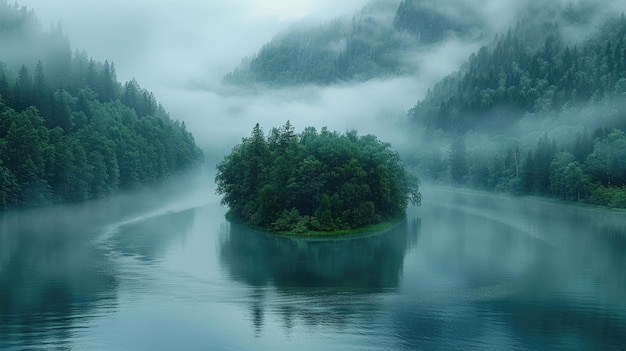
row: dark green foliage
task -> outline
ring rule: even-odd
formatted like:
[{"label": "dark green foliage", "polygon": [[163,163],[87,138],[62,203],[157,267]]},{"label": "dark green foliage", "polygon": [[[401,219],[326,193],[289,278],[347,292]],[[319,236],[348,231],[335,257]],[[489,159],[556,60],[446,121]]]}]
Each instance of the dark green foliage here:
[{"label": "dark green foliage", "polygon": [[591,38],[576,45],[567,44],[560,36],[560,29],[567,31],[566,27],[549,27],[544,33],[541,45],[535,48],[536,37],[530,34],[521,26],[501,37],[493,44],[483,48],[471,56],[466,68],[442,81],[421,101],[409,111],[409,117],[430,128],[441,129],[452,132],[462,132],[472,129],[503,131],[526,114],[558,113],[571,108],[578,108],[607,99],[622,99],[626,90],[626,62],[624,54],[626,50],[626,18],[622,18],[611,19]]},{"label": "dark green foliage", "polygon": [[406,31],[411,34],[417,39],[419,43],[427,45],[439,42],[445,39],[451,34],[462,37],[467,35],[471,28],[477,27],[479,25],[471,23],[474,14],[470,6],[465,6],[464,2],[459,2],[454,5],[461,8],[465,17],[458,18],[452,14],[441,10],[441,6],[437,1],[419,0],[403,0],[400,4],[396,12],[393,23],[394,27],[400,31]]},{"label": "dark green foliage", "polygon": [[293,29],[289,32],[276,38],[262,47],[258,54],[241,67],[224,78],[225,83],[238,84],[262,83],[271,85],[328,84],[348,80],[365,80],[382,75],[396,74],[404,68],[400,57],[390,54],[391,51],[399,49],[403,41],[388,23],[382,22],[367,10],[354,18],[352,22],[344,19],[338,19],[324,26],[313,28]]},{"label": "dark green foliage", "polygon": [[567,200],[576,201],[580,201],[583,197],[588,195],[590,184],[590,177],[583,171],[582,166],[579,162],[574,160],[574,156],[568,152],[561,152],[556,155],[550,166],[551,173],[550,176],[550,189],[552,194]]},{"label": "dark green foliage", "polygon": [[258,83],[272,85],[330,84],[348,81],[364,81],[375,78],[398,75],[412,72],[416,69],[413,65],[415,60],[409,60],[406,53],[413,49],[424,48],[434,43],[443,41],[451,35],[470,37],[472,32],[478,32],[477,26],[459,18],[452,18],[432,4],[417,4],[417,1],[403,1],[399,8],[391,1],[378,1],[369,5],[351,19],[339,18],[324,25],[296,27],[277,37],[262,47],[256,55],[243,61],[241,67],[225,76],[224,82],[231,84],[245,84]]},{"label": "dark green foliage", "polygon": [[[68,42],[59,27],[53,27],[51,34],[41,31],[32,12],[0,2],[0,43],[10,43],[24,49],[23,54],[0,52],[0,61],[6,60],[8,64],[0,63],[0,209],[72,201],[78,201],[106,196],[120,189],[131,189],[155,183],[196,164],[203,156],[183,123],[172,121],[150,92],[141,88],[134,80],[126,84],[127,89],[123,92],[112,63],[98,63],[79,53],[72,57]],[[28,64],[15,65],[20,58]],[[29,48],[42,45],[31,53]]]},{"label": "dark green foliage", "polygon": [[622,186],[626,185],[626,136],[622,130],[613,130],[607,136],[600,139],[594,145],[593,151],[588,157],[586,162],[588,171],[604,185],[609,186],[613,185]]},{"label": "dark green foliage", "polygon": [[450,161],[450,171],[452,179],[456,184],[464,184],[466,180],[468,170],[465,139],[464,136],[458,136],[453,139],[451,147],[449,159]]},{"label": "dark green foliage", "polygon": [[577,133],[577,138],[566,147],[561,146],[545,134],[537,140],[534,146],[526,148],[512,146],[494,154],[487,153],[479,146],[474,146],[473,150],[465,152],[465,159],[469,166],[462,172],[462,156],[464,148],[462,142],[463,138],[453,138],[451,151],[448,155],[448,177],[438,178],[433,175],[442,171],[428,168],[440,166],[427,162],[420,162],[420,169],[428,180],[435,182],[447,182],[455,184],[464,184],[483,190],[554,197],[565,200],[612,207],[626,208],[626,145],[626,134],[621,129],[598,129],[591,138],[586,131]]},{"label": "dark green foliage", "polygon": [[330,231],[340,229],[358,228],[404,215],[407,204],[420,205],[419,181],[404,168],[397,153],[390,149],[390,144],[381,142],[372,135],[358,136],[354,130],[343,135],[323,129],[319,134],[315,128],[308,127],[300,134],[295,133],[292,125],[288,122],[279,129],[274,128],[266,139],[257,123],[250,137],[245,138],[217,166],[217,193],[223,195],[222,203],[230,207],[231,215],[252,225],[276,231],[287,231],[299,233],[310,231]]},{"label": "dark green foliage", "polygon": [[[585,26],[597,20],[598,7],[590,2],[565,5],[536,3],[528,7],[526,16],[511,30],[471,56],[462,70],[444,79],[431,90],[425,98],[409,111],[409,117],[426,128],[426,139],[447,140],[450,152],[443,157],[425,142],[415,156],[424,179],[451,184],[464,184],[486,190],[555,197],[560,199],[613,207],[626,207],[626,143],[623,107],[626,100],[626,20],[624,16],[609,18],[593,33],[583,39],[567,37],[568,31],[579,25]],[[467,148],[459,135],[468,139]]]},{"label": "dark green foliage", "polygon": [[556,153],[556,144],[548,139],[547,134],[544,137],[540,139],[534,152],[529,155],[526,161],[526,166],[523,175],[524,184],[526,185],[526,191],[528,192],[540,194],[547,194],[550,186],[550,167]]}]

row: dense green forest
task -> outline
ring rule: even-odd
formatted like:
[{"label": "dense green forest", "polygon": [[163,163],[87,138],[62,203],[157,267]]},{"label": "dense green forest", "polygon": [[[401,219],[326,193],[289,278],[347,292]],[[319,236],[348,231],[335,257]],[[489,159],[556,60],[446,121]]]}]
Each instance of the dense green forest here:
[{"label": "dense green forest", "polygon": [[390,144],[381,142],[373,135],[358,136],[355,130],[341,135],[323,128],[319,133],[314,127],[308,127],[300,134],[295,133],[293,126],[288,121],[282,128],[273,128],[266,138],[257,123],[249,137],[245,138],[218,164],[216,177],[217,193],[223,195],[222,203],[229,207],[231,216],[254,226],[281,232],[305,233],[311,231],[332,231],[343,229],[358,228],[404,216],[408,204],[420,205],[421,197],[418,179],[406,170],[397,153],[391,150]]},{"label": "dense green forest", "polygon": [[626,101],[626,19],[622,16],[605,19],[593,34],[572,43],[563,36],[567,26],[590,20],[587,14],[592,12],[588,3],[583,2],[577,6],[570,4],[554,16],[554,22],[542,24],[543,38],[520,25],[471,56],[466,66],[460,71],[446,78],[431,90],[427,96],[409,111],[409,117],[416,125],[426,129],[423,145],[431,144],[436,140],[450,140],[446,151],[425,148],[417,151],[414,160],[424,179],[470,186],[481,189],[547,196],[613,207],[626,207],[626,116],[623,111]]},{"label": "dense green forest", "polygon": [[408,111],[408,119],[412,127],[405,130],[414,136],[414,143],[406,153],[406,158],[422,178],[430,182],[468,186],[486,190],[547,196],[613,207],[626,207],[626,153],[624,137],[626,125],[626,21],[623,16],[611,12],[610,3],[594,0],[567,2],[528,1],[521,4],[516,18],[503,33],[490,33],[476,8],[462,1],[405,0],[384,6],[375,3],[354,16],[351,22],[342,19],[314,28],[296,28],[277,37],[224,81],[231,83],[263,83],[271,85],[328,84],[405,74],[416,71],[412,63],[419,50],[453,37],[469,40],[495,34],[495,39],[472,55],[460,69],[432,87],[426,96]]},{"label": "dense green forest", "polygon": [[533,45],[528,44],[525,33],[520,30],[511,30],[496,41],[493,45],[484,47],[471,56],[466,69],[446,79],[433,88],[425,99],[412,108],[408,115],[431,128],[460,131],[489,127],[498,130],[509,126],[525,114],[558,113],[569,109],[585,107],[589,104],[622,97],[626,90],[626,65],[625,48],[626,20],[622,17],[609,20],[590,38],[578,45],[568,45],[559,35],[559,27],[555,25],[547,34],[542,46],[536,50],[532,50]]},{"label": "dense green forest", "polygon": [[375,78],[394,76],[414,72],[417,68],[409,53],[420,48],[426,49],[429,45],[442,41],[452,35],[468,38],[481,30],[479,24],[460,16],[450,16],[441,12],[433,1],[419,0],[403,0],[399,6],[394,1],[374,1],[350,19],[338,18],[326,24],[317,26],[307,25],[296,26],[263,46],[257,54],[244,60],[241,67],[226,75],[224,79],[224,83],[241,85],[259,83],[275,86],[310,84],[310,83],[323,85],[345,81],[363,81]]},{"label": "dense green forest", "polygon": [[150,92],[142,88],[134,79],[122,85],[117,81],[114,63],[96,62],[84,53],[72,52],[68,38],[63,33],[61,26],[53,26],[49,32],[43,30],[33,11],[0,0],[0,209],[91,199],[106,196],[120,189],[135,189],[144,185],[156,183],[197,164],[203,157],[183,122],[173,121]]}]

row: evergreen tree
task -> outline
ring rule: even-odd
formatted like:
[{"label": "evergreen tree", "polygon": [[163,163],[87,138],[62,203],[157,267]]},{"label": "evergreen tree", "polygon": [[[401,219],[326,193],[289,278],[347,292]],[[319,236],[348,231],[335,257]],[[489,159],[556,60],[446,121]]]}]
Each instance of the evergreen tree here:
[{"label": "evergreen tree", "polygon": [[453,139],[450,151],[449,159],[450,165],[450,173],[453,181],[457,184],[463,184],[466,182],[466,178],[468,170],[466,151],[466,145],[464,136],[458,136]]},{"label": "evergreen tree", "polygon": [[21,111],[32,105],[32,79],[28,70],[23,64],[18,74],[13,93],[14,98],[14,102],[16,110]]},{"label": "evergreen tree", "polygon": [[[12,55],[0,55],[0,60],[11,59],[10,65],[0,62],[0,209],[73,201],[80,201],[109,195],[121,189],[131,189],[154,184],[195,165],[202,159],[202,154],[184,123],[173,121],[158,103],[152,93],[142,88],[133,80],[125,85],[134,94],[119,99],[121,85],[117,81],[114,64],[96,62],[83,53],[71,54],[69,43],[60,26],[53,26],[50,33],[43,32],[31,11],[19,10],[0,1],[0,15],[12,26],[0,26],[0,45],[6,40],[23,39],[14,43],[15,49]],[[16,58],[23,60],[19,65]]]},{"label": "evergreen tree", "polygon": [[217,166],[217,193],[223,195],[222,202],[230,208],[229,215],[253,225],[276,231],[304,232],[356,228],[402,216],[409,204],[420,205],[421,199],[417,178],[409,173],[401,163],[398,154],[390,150],[390,145],[379,141],[373,135],[358,136],[354,130],[340,136],[323,128],[320,134],[313,128],[306,128],[302,134],[295,133],[292,125],[288,122],[280,128],[274,128],[266,140],[257,123],[250,137],[244,139]]}]

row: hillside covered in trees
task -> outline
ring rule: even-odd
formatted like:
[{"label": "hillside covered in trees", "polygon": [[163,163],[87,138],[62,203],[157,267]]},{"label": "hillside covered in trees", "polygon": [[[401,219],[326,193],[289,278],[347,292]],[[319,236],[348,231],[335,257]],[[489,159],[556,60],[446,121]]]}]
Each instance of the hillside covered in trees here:
[{"label": "hillside covered in trees", "polygon": [[524,26],[520,26],[499,37],[492,45],[483,47],[470,57],[466,68],[442,81],[429,92],[428,96],[411,109],[408,116],[430,128],[461,131],[489,127],[497,131],[510,126],[526,114],[560,113],[569,109],[579,109],[590,104],[622,97],[626,90],[626,64],[624,36],[626,32],[626,21],[623,16],[609,19],[590,37],[579,43],[569,44],[560,33],[567,28],[567,22],[577,19],[575,7],[567,7],[559,22],[545,23],[540,26],[543,34],[541,38],[529,35]]},{"label": "hillside covered in trees", "polygon": [[404,0],[399,3],[395,1],[374,1],[351,18],[339,18],[322,25],[299,25],[276,37],[270,42],[263,46],[257,54],[244,60],[239,68],[225,76],[224,82],[228,84],[244,85],[249,84],[265,84],[271,86],[313,84],[325,85],[345,81],[363,81],[375,78],[394,76],[411,73],[418,69],[410,55],[416,50],[427,49],[430,45],[440,42],[453,36],[471,39],[479,36],[482,29],[479,21],[475,21],[470,6],[464,6],[462,1],[453,1],[460,11],[446,14],[433,0]]},{"label": "hillside covered in trees", "polygon": [[617,11],[614,3],[596,0],[566,1],[521,1],[516,16],[502,33],[489,33],[487,23],[491,19],[482,17],[476,8],[463,1],[404,0],[396,3],[373,3],[348,21],[340,18],[324,26],[293,29],[276,38],[265,46],[239,69],[225,78],[225,82],[238,84],[259,83],[271,85],[328,84],[407,74],[417,69],[412,63],[420,52],[452,37],[471,41],[493,35],[494,40],[471,55],[463,66],[437,84],[407,112],[409,127],[402,132],[412,134],[414,141],[405,158],[423,179],[430,182],[468,186],[486,190],[547,196],[614,207],[626,207],[626,113],[626,18]]},{"label": "hillside covered in trees", "polygon": [[114,63],[97,62],[80,52],[72,52],[70,44],[59,24],[44,32],[33,11],[0,0],[0,99],[0,209],[91,199],[105,196],[122,189],[134,189],[161,181],[198,163],[203,157],[184,123],[172,120],[150,92],[144,89],[134,80],[122,84],[117,81]]},{"label": "hillside covered in trees", "polygon": [[408,204],[420,205],[421,199],[418,179],[406,170],[397,153],[391,150],[390,145],[382,142],[372,135],[358,136],[355,130],[342,135],[324,128],[319,132],[313,127],[305,128],[301,134],[296,134],[289,120],[282,128],[273,128],[266,138],[257,123],[249,137],[244,138],[217,167],[217,193],[223,195],[222,203],[230,208],[230,216],[251,225],[279,232],[306,233],[313,231],[325,232],[364,227],[404,216]]},{"label": "hillside covered in trees", "polygon": [[[484,47],[470,57],[465,67],[442,81],[409,111],[409,118],[415,126],[426,130],[424,139],[414,158],[425,179],[471,186],[481,189],[547,196],[613,207],[626,207],[626,116],[623,108],[626,104],[626,20],[623,15],[603,17],[588,35],[573,40],[565,34],[574,26],[592,24],[593,15],[601,11],[597,2],[581,2],[552,8],[548,21],[534,26],[540,31],[533,31],[522,22],[497,39],[493,44]],[[448,141],[449,148],[443,151],[425,147],[436,139]]]}]

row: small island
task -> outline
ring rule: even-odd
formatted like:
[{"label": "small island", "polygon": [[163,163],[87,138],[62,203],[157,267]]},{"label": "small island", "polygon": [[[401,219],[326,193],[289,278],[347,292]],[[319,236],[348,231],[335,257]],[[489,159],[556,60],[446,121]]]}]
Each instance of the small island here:
[{"label": "small island", "polygon": [[223,196],[221,203],[229,207],[228,218],[262,230],[284,234],[321,236],[346,234],[383,229],[404,217],[408,205],[420,205],[421,197],[418,178],[407,170],[389,143],[382,142],[372,135],[359,136],[354,130],[341,134],[324,128],[319,132],[313,127],[306,127],[300,135],[296,133],[288,120],[284,126],[272,129],[266,138],[257,122],[250,136],[243,139],[217,166],[216,182],[218,194]]}]

